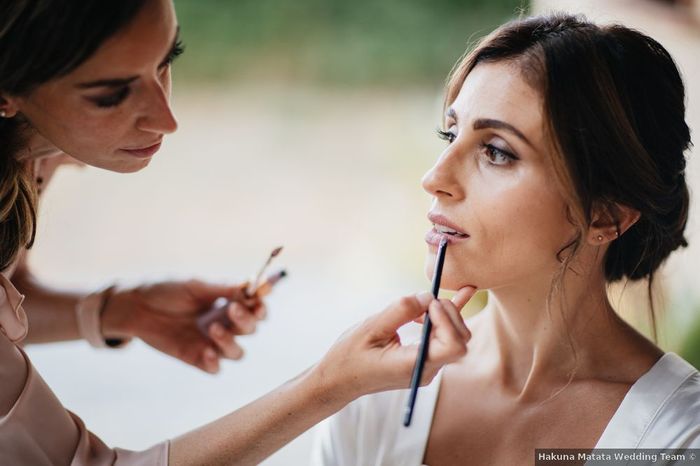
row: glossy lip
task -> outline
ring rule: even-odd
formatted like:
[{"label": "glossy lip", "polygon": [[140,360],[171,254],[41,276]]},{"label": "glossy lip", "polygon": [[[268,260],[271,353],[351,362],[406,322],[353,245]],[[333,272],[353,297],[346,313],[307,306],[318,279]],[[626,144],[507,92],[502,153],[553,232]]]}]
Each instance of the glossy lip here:
[{"label": "glossy lip", "polygon": [[154,144],[145,147],[133,149],[120,149],[131,154],[132,155],[145,158],[150,157],[156,153],[159,149],[162,143],[162,139]]},{"label": "glossy lip", "polygon": [[458,242],[463,241],[469,238],[469,235],[461,230],[458,226],[442,215],[434,212],[430,212],[427,217],[431,223],[444,226],[467,236],[462,237],[444,234],[437,231],[434,227],[426,233],[425,240],[428,244],[437,248],[442,237],[446,237],[451,245]]}]

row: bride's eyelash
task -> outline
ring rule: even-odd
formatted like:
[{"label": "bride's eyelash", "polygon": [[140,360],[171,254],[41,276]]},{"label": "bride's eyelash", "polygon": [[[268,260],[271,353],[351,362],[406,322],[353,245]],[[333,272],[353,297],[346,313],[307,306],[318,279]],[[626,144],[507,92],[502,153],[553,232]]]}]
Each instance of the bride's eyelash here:
[{"label": "bride's eyelash", "polygon": [[[489,160],[489,165],[505,167],[520,159],[517,156],[492,144],[483,141],[478,144],[481,150]],[[456,135],[449,131],[445,131],[438,128],[436,131],[438,137],[450,143],[454,142]],[[495,157],[502,157],[503,163],[494,163]]]},{"label": "bride's eyelash", "polygon": [[453,133],[439,129],[436,130],[436,131],[439,138],[449,142],[449,143],[453,142],[456,137]]},{"label": "bride's eyelash", "polygon": [[[519,158],[509,152],[490,144],[481,141],[480,146],[481,148],[486,154],[489,159],[489,163],[495,166],[507,166],[518,160]],[[497,156],[500,156],[507,160],[502,164],[493,163],[493,159]]]}]

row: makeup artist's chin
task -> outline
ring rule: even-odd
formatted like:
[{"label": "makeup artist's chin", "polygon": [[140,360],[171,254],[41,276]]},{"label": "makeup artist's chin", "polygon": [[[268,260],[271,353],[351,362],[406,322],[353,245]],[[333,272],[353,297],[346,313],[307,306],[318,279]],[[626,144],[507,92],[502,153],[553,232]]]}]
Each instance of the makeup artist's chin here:
[{"label": "makeup artist's chin", "polygon": [[98,158],[80,159],[85,163],[94,167],[117,173],[132,173],[137,172],[146,167],[151,162],[151,157],[143,158],[137,158],[125,153],[121,150],[117,149],[112,153],[107,156],[103,156]]},{"label": "makeup artist's chin", "polygon": [[146,167],[150,162],[155,154],[160,148],[161,142],[141,148],[123,148],[117,150],[118,161],[115,161],[114,165],[109,167],[102,167],[120,173],[130,173],[138,171]]}]

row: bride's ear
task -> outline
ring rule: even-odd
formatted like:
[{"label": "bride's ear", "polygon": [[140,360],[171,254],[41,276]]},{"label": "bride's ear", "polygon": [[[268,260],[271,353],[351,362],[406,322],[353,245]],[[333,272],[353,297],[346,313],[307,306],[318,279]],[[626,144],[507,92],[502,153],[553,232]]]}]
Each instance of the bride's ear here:
[{"label": "bride's ear", "polygon": [[602,245],[615,240],[621,236],[633,225],[640,219],[640,213],[636,209],[617,203],[595,203],[593,210],[592,219],[586,235],[586,241],[592,245]]}]

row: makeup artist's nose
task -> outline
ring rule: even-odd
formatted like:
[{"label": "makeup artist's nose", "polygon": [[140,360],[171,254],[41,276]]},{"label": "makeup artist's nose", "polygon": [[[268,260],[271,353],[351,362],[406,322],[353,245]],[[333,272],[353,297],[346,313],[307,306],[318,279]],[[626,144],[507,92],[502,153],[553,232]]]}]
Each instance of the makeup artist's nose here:
[{"label": "makeup artist's nose", "polygon": [[460,200],[464,198],[465,192],[463,187],[454,175],[460,169],[453,164],[448,152],[442,154],[436,163],[422,178],[422,186],[425,191],[435,197],[449,198],[452,200]]},{"label": "makeup artist's nose", "polygon": [[137,128],[141,130],[155,133],[166,134],[172,133],[177,130],[178,124],[170,106],[169,90],[168,86],[159,82],[152,84],[146,104],[147,106],[144,113],[137,122]]}]

